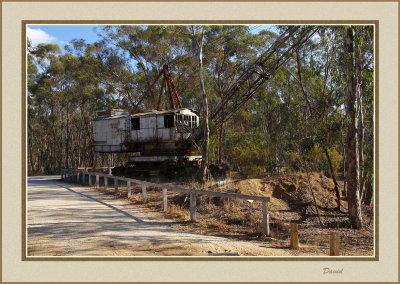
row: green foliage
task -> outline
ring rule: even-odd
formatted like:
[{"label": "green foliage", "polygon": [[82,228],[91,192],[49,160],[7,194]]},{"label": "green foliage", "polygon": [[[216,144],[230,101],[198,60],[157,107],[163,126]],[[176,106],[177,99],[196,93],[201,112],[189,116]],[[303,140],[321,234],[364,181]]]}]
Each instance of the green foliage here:
[{"label": "green foliage", "polygon": [[338,173],[339,171],[342,167],[343,160],[343,156],[338,152],[336,148],[333,147],[328,150],[328,151],[331,161],[333,169],[335,173]]},{"label": "green foliage", "polygon": [[[68,165],[77,166],[94,164],[96,158],[91,147],[91,134],[90,123],[97,110],[109,108],[130,108],[141,100],[140,111],[154,108],[161,90],[160,84],[155,83],[152,90],[148,89],[164,64],[170,63],[170,71],[184,107],[200,111],[202,104],[195,47],[191,42],[190,26],[156,26],[106,26],[100,29],[101,40],[91,45],[80,39],[71,41],[64,55],[57,45],[41,45],[34,47],[28,43],[28,159],[30,172],[41,172],[49,164],[55,169]],[[313,37],[260,87],[245,107],[237,111],[230,121],[224,124],[222,144],[223,159],[233,168],[249,176],[256,176],[272,170],[274,165],[283,165],[294,170],[301,170],[301,159],[315,170],[329,172],[326,156],[323,149],[328,149],[335,173],[341,171],[343,156],[342,135],[345,142],[348,124],[345,107],[346,99],[345,85],[350,75],[342,65],[347,55],[343,48],[344,26],[325,26],[317,37]],[[256,59],[258,54],[268,49],[277,36],[272,30],[264,30],[256,34],[247,26],[223,26],[208,26],[205,34],[204,57],[204,77],[210,112],[233,82]],[[374,92],[373,29],[368,26],[357,26],[356,42],[362,52],[361,58],[365,68],[362,73],[361,88],[365,129],[364,146],[365,162],[362,166],[368,178],[373,179],[374,137]],[[218,144],[217,127],[210,119],[210,142],[209,163],[216,160]],[[163,108],[169,108],[167,101],[163,94]],[[276,29],[277,33],[289,27],[281,26]]]},{"label": "green foliage", "polygon": [[290,151],[286,153],[284,161],[284,166],[290,169],[295,171],[299,171],[301,168],[301,159],[300,155],[296,152],[292,151]]},{"label": "green foliage", "polygon": [[304,158],[305,163],[309,164],[314,170],[324,168],[326,168],[326,160],[324,155],[319,144],[315,144],[310,150],[303,155],[303,160]]},{"label": "green foliage", "polygon": [[[303,155],[304,162],[311,166],[311,168],[317,171],[324,171],[326,175],[330,175],[330,171],[326,155],[319,144],[315,144],[312,148]],[[334,172],[338,173],[339,169],[341,169],[343,160],[343,156],[337,151],[335,147],[333,147],[327,150],[331,161]]]},{"label": "green foliage", "polygon": [[224,141],[224,148],[226,152],[227,160],[228,164],[235,170],[237,170],[249,177],[254,177],[263,173],[267,170],[267,167],[273,163],[274,156],[272,154],[268,146],[268,139],[263,135],[259,133],[252,133],[241,132],[237,133],[231,133]]},{"label": "green foliage", "polygon": [[353,227],[350,221],[351,220],[346,220],[341,223],[341,227],[348,229],[353,229]]}]

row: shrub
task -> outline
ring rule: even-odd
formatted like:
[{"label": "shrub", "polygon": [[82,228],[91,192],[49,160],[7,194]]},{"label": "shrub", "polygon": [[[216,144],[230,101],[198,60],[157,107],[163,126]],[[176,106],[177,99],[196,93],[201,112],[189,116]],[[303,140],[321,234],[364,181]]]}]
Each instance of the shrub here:
[{"label": "shrub", "polygon": [[301,167],[300,158],[300,156],[295,152],[288,152],[287,154],[286,152],[285,158],[284,165],[290,169],[295,171],[299,171]]},{"label": "shrub", "polygon": [[343,156],[337,151],[335,147],[333,147],[328,150],[328,151],[331,161],[334,172],[336,173],[341,169],[343,160]]},{"label": "shrub", "polygon": [[232,169],[237,170],[249,177],[254,177],[263,173],[264,173],[274,156],[270,151],[270,147],[268,139],[265,135],[258,133],[249,133],[242,132],[238,133],[232,133],[225,138],[224,143],[225,155],[227,158],[227,162]]}]

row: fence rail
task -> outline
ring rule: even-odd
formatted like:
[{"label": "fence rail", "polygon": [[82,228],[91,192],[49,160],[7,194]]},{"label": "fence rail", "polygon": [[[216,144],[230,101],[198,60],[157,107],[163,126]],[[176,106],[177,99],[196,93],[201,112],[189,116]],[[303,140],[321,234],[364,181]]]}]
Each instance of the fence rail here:
[{"label": "fence rail", "polygon": [[115,193],[118,193],[119,181],[123,181],[126,182],[128,190],[128,197],[130,197],[132,184],[141,185],[142,187],[143,203],[147,202],[147,192],[146,187],[153,187],[162,189],[163,203],[163,210],[167,211],[168,204],[167,199],[167,191],[176,191],[185,193],[190,196],[190,215],[191,221],[196,222],[196,195],[202,195],[211,196],[234,199],[240,199],[258,201],[262,203],[263,223],[263,233],[268,236],[270,235],[269,213],[268,204],[271,198],[263,196],[248,195],[235,193],[223,192],[218,192],[203,190],[190,189],[154,183],[128,178],[116,176],[109,174],[88,171],[88,168],[80,168],[76,169],[61,169],[61,179],[67,181],[85,184],[86,182],[86,174],[88,177],[88,185],[92,186],[92,176],[95,176],[95,184],[96,189],[100,186],[99,181],[102,176],[104,180],[104,188],[107,189],[108,185],[108,179],[114,179],[114,189]]}]

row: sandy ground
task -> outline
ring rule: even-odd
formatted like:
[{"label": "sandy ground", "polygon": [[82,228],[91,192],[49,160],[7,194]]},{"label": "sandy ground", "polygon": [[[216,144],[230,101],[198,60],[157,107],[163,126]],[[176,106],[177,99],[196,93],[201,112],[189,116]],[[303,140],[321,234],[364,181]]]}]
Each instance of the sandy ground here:
[{"label": "sandy ground", "polygon": [[28,212],[28,256],[190,256],[225,255],[256,256],[288,256],[292,252],[286,248],[271,247],[267,242],[243,241],[182,231],[179,227],[180,223],[165,218],[158,212],[129,203],[124,200],[100,193],[96,190],[62,182],[59,176],[28,177],[28,200],[27,204]]}]

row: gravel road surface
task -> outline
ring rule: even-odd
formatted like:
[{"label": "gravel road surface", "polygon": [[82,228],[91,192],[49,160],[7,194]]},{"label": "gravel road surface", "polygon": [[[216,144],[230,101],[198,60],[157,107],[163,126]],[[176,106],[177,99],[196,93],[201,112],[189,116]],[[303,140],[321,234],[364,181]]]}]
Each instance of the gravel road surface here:
[{"label": "gravel road surface", "polygon": [[250,255],[268,256],[273,255],[285,256],[289,254],[288,250],[268,247],[267,243],[234,240],[222,237],[203,235],[179,230],[176,222],[165,218],[158,212],[131,204],[125,200],[101,193],[95,189],[62,182],[59,176],[28,177],[27,225],[28,229],[28,256],[203,256],[220,254],[224,255],[237,254],[241,256]]}]

